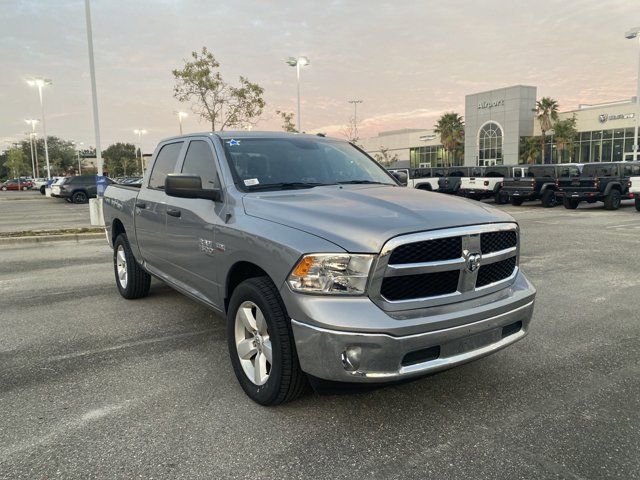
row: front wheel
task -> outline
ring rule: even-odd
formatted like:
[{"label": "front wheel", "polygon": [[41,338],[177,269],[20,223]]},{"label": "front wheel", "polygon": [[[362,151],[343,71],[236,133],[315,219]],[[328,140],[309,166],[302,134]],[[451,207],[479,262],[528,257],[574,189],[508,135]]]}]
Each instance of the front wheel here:
[{"label": "front wheel", "polygon": [[605,209],[610,210],[616,210],[620,207],[621,203],[621,196],[620,191],[616,189],[612,189],[609,194],[605,198],[604,203]]},{"label": "front wheel", "polygon": [[505,205],[508,201],[508,195],[505,195],[500,189],[499,191],[495,193],[495,203],[501,205]]},{"label": "front wheel", "polygon": [[278,291],[270,278],[266,277],[250,278],[243,282],[234,290],[229,304],[227,320],[227,337],[230,357],[234,372],[242,388],[251,399],[262,405],[276,405],[294,400],[302,393],[306,382],[306,377],[299,364],[289,319]]},{"label": "front wheel", "polygon": [[45,192],[45,188],[46,187],[42,186],[40,188],[40,193],[43,195],[45,195],[46,191]]},{"label": "front wheel", "polygon": [[139,265],[132,252],[127,238],[125,234],[119,234],[114,243],[113,258],[114,270],[117,288],[122,296],[127,299],[135,299],[147,296],[150,288],[151,276]]},{"label": "front wheel", "polygon": [[637,211],[640,211],[640,197],[635,197],[635,207]]},{"label": "front wheel", "polygon": [[542,206],[545,208],[552,208],[556,206],[557,205],[557,201],[554,190],[546,190],[543,194],[541,200]]},{"label": "front wheel", "polygon": [[565,197],[563,200],[564,207],[567,209],[577,209],[577,208],[579,204],[579,200]]},{"label": "front wheel", "polygon": [[82,191],[78,191],[73,194],[72,198],[72,202],[78,204],[85,203],[88,201],[88,197],[86,193]]},{"label": "front wheel", "polygon": [[7,191],[8,190],[6,186],[4,186],[0,189],[3,191]]}]

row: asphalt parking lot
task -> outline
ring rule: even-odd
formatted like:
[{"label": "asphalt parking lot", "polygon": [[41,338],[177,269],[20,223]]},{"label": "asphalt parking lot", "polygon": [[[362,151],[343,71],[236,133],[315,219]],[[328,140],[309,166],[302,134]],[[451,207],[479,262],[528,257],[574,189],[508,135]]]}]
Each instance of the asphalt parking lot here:
[{"label": "asphalt parking lot", "polygon": [[223,319],[154,280],[149,298],[128,302],[115,291],[109,247],[102,240],[2,246],[0,266],[0,478],[384,478],[547,479],[640,478],[640,314],[638,241],[640,216],[628,202],[620,211],[609,212],[595,206],[568,211],[561,207],[550,210],[538,206],[504,207],[520,221],[522,229],[521,267],[539,290],[530,336],[513,346],[485,359],[413,382],[355,395],[320,396],[310,392],[299,401],[276,408],[263,408],[251,402],[237,384],[228,360]]},{"label": "asphalt parking lot", "polygon": [[74,204],[68,203],[63,199],[46,197],[35,191],[10,191],[0,192],[0,233],[13,231],[46,230],[89,227],[89,204]]}]

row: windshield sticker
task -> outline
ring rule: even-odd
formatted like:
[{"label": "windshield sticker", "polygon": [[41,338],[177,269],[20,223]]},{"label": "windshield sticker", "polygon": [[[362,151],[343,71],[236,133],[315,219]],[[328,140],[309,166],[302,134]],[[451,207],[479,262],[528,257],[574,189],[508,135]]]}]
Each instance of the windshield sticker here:
[{"label": "windshield sticker", "polygon": [[245,179],[244,182],[245,186],[252,186],[257,185],[259,184],[259,180],[256,178],[252,178],[250,179]]},{"label": "windshield sticker", "polygon": [[229,146],[236,146],[240,145],[240,141],[235,139],[231,139],[231,140],[227,142]]}]

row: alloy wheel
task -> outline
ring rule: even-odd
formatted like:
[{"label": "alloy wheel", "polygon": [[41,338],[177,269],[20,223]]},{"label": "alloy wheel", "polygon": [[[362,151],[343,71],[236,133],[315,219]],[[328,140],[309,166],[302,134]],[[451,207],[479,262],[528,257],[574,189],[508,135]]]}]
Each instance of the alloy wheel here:
[{"label": "alloy wheel", "polygon": [[122,289],[127,289],[128,280],[127,263],[124,248],[121,244],[116,251],[116,265],[118,277],[118,280]]},{"label": "alloy wheel", "polygon": [[235,320],[235,341],[237,354],[245,374],[254,385],[263,385],[268,381],[272,366],[272,346],[265,318],[259,307],[251,301],[246,301],[241,304],[236,313]]}]

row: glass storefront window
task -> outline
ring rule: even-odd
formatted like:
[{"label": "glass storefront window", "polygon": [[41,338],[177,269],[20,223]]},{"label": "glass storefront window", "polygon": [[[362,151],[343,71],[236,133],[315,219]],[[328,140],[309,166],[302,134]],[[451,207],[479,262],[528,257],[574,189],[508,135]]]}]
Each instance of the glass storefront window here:
[{"label": "glass storefront window", "polygon": [[611,139],[613,131],[611,130],[605,130],[603,131],[602,132],[602,138],[605,139]]},{"label": "glass storefront window", "polygon": [[601,161],[606,162],[607,162],[611,161],[612,157],[612,141],[610,140],[604,140],[602,141],[601,150]]},{"label": "glass storefront window", "polygon": [[623,161],[623,143],[624,143],[622,139],[615,139],[613,142],[613,155],[612,160],[617,162],[618,161]]}]

